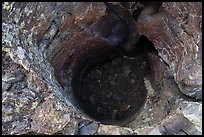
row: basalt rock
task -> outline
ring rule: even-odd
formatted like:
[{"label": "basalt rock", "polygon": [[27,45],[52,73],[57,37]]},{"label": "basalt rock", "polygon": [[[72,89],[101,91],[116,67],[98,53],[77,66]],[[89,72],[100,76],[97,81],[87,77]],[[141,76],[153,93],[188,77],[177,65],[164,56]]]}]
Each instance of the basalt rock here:
[{"label": "basalt rock", "polygon": [[[55,66],[63,65],[64,61],[64,56],[69,56],[70,52],[66,54],[62,54],[62,55],[59,59],[57,55],[53,55],[59,51],[61,47],[65,49],[67,48],[62,46],[67,45],[68,40],[73,41],[74,37],[80,39],[76,39],[75,42],[78,41],[80,44],[81,38],[88,34],[78,33],[85,29],[89,27],[101,17],[106,14],[106,6],[102,3],[85,3],[81,2],[77,3],[73,2],[69,2],[67,3],[4,3],[3,8],[2,24],[3,50],[9,53],[11,57],[14,61],[19,63],[23,65],[25,69],[32,71],[37,72],[38,76],[52,87],[54,93],[63,101],[68,105],[73,106],[70,102],[72,100],[70,95],[70,89],[64,90],[55,77],[55,72],[59,72],[58,71]],[[95,42],[99,45],[104,42],[100,38],[96,38]],[[54,61],[56,65],[53,65],[52,61],[51,56],[56,56]],[[76,51],[75,55],[79,56],[81,51],[77,50]],[[88,39],[94,39],[88,36],[87,36]],[[55,48],[59,46],[60,48]]]},{"label": "basalt rock", "polygon": [[[139,52],[137,45],[141,35],[147,36],[149,40],[153,42],[159,56],[152,54],[148,54],[153,73],[154,81],[160,85],[164,85],[163,78],[167,76],[173,77],[182,93],[192,98],[202,100],[202,82],[201,61],[202,55],[201,26],[202,12],[201,3],[150,3],[130,2],[126,3],[114,2],[103,3],[89,2],[71,2],[63,3],[59,2],[41,3],[12,3],[3,3],[2,18],[2,51],[6,51],[14,61],[22,65],[26,69],[37,74],[39,78],[44,81],[56,96],[67,105],[75,108],[77,117],[86,117],[79,108],[73,92],[73,86],[77,87],[78,83],[83,76],[86,70],[119,56],[133,52]],[[162,100],[154,94],[148,96],[156,99],[147,98],[149,101],[144,112],[148,111],[150,113],[141,113],[145,115],[140,119],[143,127],[148,124],[150,114],[156,114],[152,118],[154,123],[154,118],[164,108],[166,113],[156,122],[158,122],[169,114],[170,109],[166,107],[170,100],[174,104],[176,97],[172,101],[170,96],[174,89],[169,90],[170,86],[168,85],[163,87],[167,91],[161,94]],[[110,127],[100,124],[97,133],[94,132],[90,134],[102,134]],[[155,113],[149,111],[155,102],[159,102],[160,107],[154,106]],[[40,114],[35,111],[36,121],[33,123],[36,127],[40,123],[37,118]],[[144,80],[145,85],[150,85],[149,80]],[[4,85],[4,89],[9,91],[9,85]],[[130,73],[128,69],[123,73],[127,76]],[[162,72],[167,72],[165,67],[169,67],[168,75]],[[90,97],[91,102],[94,104],[94,100]],[[23,77],[16,81],[21,82]],[[117,129],[112,127],[109,131]],[[132,79],[130,83],[136,83]],[[57,129],[50,133],[61,130]],[[156,90],[154,93],[160,94]],[[110,84],[115,85],[114,81]],[[87,129],[85,131],[89,129],[87,125]]]},{"label": "basalt rock", "polygon": [[[9,52],[11,57],[17,62],[23,65],[27,69],[35,72],[52,87],[55,93],[60,99],[68,103],[66,104],[73,105],[73,100],[71,84],[72,79],[86,67],[91,67],[102,62],[104,62],[121,54],[119,46],[123,44],[130,29],[125,21],[121,20],[118,16],[110,12],[103,3],[76,3],[35,3],[31,4],[25,3],[10,3],[10,8],[8,4],[4,4],[3,17],[3,50]],[[36,9],[39,12],[35,12]]]},{"label": "basalt rock", "polygon": [[154,43],[155,47],[158,51],[159,56],[165,61],[170,68],[173,73],[175,81],[176,81],[182,93],[190,97],[202,100],[202,38],[202,32],[201,28],[202,24],[201,22],[202,18],[202,3],[196,2],[183,2],[179,3],[176,2],[172,3],[163,3],[160,7],[152,5],[146,7],[141,11],[140,15],[137,19],[137,25],[138,31],[142,34],[146,36]]}]

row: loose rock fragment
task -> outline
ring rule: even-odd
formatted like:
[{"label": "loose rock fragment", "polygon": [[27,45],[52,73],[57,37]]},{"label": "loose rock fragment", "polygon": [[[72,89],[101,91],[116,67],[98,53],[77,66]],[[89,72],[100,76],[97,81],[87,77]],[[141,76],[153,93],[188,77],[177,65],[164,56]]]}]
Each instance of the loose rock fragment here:
[{"label": "loose rock fragment", "polygon": [[98,124],[94,122],[87,121],[83,121],[79,123],[79,126],[78,133],[76,134],[81,135],[93,135],[97,132],[98,126]]},{"label": "loose rock fragment", "polygon": [[176,114],[178,115],[175,115],[168,119],[163,123],[159,129],[162,134],[171,135],[181,134],[188,135],[192,135],[199,134],[199,133],[192,123],[186,118],[182,115],[180,114]]}]

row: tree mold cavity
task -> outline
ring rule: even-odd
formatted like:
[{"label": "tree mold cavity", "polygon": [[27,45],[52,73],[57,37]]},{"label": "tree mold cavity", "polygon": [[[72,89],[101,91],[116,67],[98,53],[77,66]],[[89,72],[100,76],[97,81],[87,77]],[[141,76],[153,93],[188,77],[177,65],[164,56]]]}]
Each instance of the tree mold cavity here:
[{"label": "tree mold cavity", "polygon": [[83,110],[83,111],[96,120],[101,122],[105,124],[116,124],[122,123],[132,117],[143,105],[146,99],[147,92],[144,85],[143,79],[145,75],[147,75],[149,69],[148,66],[147,59],[146,61],[143,55],[137,58],[130,58],[122,56],[117,58],[116,58],[109,62],[95,67],[89,70],[86,70],[82,76],[78,77],[73,81],[73,85],[74,93],[75,94],[80,106]]},{"label": "tree mold cavity", "polygon": [[148,54],[158,54],[152,43],[145,36],[141,36],[138,42],[135,47],[135,52],[133,52],[129,55],[121,53],[120,55],[108,60],[107,61],[97,65],[89,67],[86,67],[75,76],[72,81],[72,86],[74,95],[78,105],[82,112],[83,112],[95,120],[100,122],[104,124],[121,125],[128,123],[136,117],[138,113],[142,111],[144,105],[147,97],[147,90],[143,79],[151,74],[150,70],[150,64],[148,60]]},{"label": "tree mold cavity", "polygon": [[130,31],[126,23],[112,13],[107,13],[106,15],[100,18],[97,22],[72,36],[69,40],[61,45],[54,48],[52,53],[51,60],[54,70],[55,77],[59,83],[68,94],[67,98],[81,114],[104,124],[122,125],[127,123],[134,119],[142,110],[147,98],[147,90],[143,79],[150,74],[151,67],[148,59],[149,53],[154,54],[158,54],[152,43],[144,36],[140,36],[138,42],[133,44],[132,52],[125,52],[123,48],[127,39],[128,35]]}]

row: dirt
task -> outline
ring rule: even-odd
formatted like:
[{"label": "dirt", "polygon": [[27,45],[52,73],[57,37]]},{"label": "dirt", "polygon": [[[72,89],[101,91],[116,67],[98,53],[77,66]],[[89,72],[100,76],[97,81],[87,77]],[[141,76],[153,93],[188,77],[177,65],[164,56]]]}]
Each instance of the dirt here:
[{"label": "dirt", "polygon": [[101,123],[110,124],[117,124],[126,120],[134,115],[142,106],[144,104],[147,93],[145,88],[143,79],[146,75],[150,74],[150,70],[145,54],[135,57],[129,57],[125,56],[113,59],[113,60],[105,64],[93,68],[90,72],[86,72],[87,74],[83,79],[81,83],[75,91],[78,95],[79,104],[86,113],[96,120],[100,121]]}]

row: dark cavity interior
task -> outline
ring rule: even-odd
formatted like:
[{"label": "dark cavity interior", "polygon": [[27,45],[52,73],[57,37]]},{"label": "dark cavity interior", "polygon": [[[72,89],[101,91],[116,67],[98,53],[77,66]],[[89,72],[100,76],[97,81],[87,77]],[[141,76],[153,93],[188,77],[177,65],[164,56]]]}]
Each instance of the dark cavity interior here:
[{"label": "dark cavity interior", "polygon": [[128,55],[123,53],[121,56],[117,57],[97,66],[87,67],[77,76],[73,79],[72,84],[74,94],[80,109],[86,114],[97,121],[99,121],[104,124],[112,124],[119,125],[129,121],[136,116],[137,112],[141,110],[146,100],[147,91],[144,85],[144,77],[150,74],[150,67],[147,56],[147,52],[153,52],[157,54],[157,52],[153,44],[149,41],[147,37],[141,36],[139,41],[135,47],[134,51]]}]

